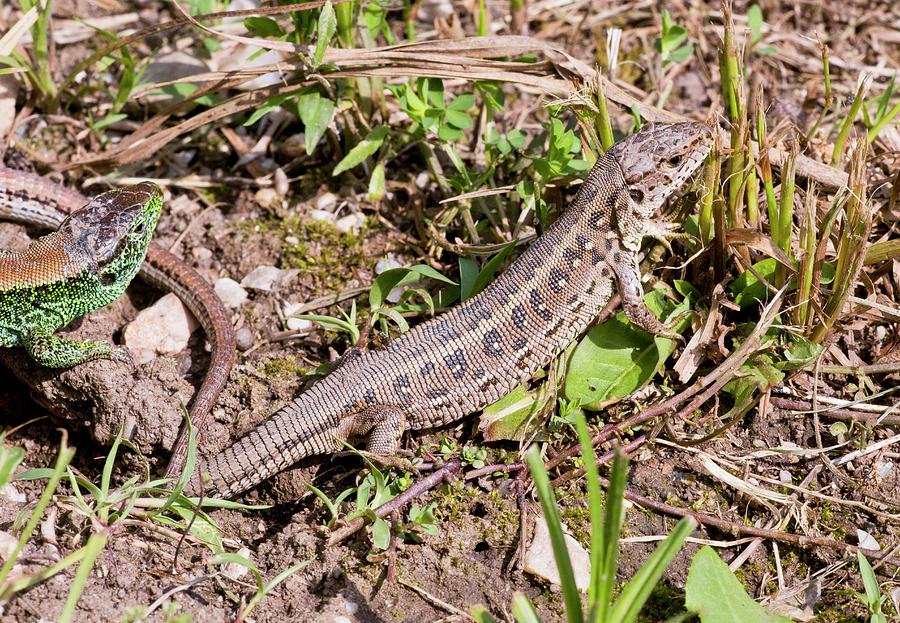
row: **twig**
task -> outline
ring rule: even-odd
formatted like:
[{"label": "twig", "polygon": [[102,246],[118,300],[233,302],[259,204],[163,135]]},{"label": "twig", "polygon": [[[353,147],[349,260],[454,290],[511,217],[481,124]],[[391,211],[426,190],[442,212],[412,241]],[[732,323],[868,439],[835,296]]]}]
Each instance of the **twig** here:
[{"label": "twig", "polygon": [[[415,483],[407,490],[374,510],[375,517],[384,518],[395,510],[399,510],[418,497],[442,482],[448,481],[460,471],[462,462],[458,459],[451,459],[442,467],[430,475]],[[332,546],[344,540],[364,527],[367,518],[361,517],[354,520],[344,527],[335,531],[327,541],[327,546]]]}]

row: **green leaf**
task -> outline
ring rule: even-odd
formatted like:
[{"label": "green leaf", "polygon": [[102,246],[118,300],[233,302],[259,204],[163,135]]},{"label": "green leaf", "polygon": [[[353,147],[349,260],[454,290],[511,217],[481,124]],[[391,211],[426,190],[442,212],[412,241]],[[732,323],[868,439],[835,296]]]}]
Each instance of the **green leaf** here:
[{"label": "green leaf", "polygon": [[[4,445],[0,445],[0,485],[0,489],[6,486],[12,479],[13,472],[23,459],[25,454],[24,448],[18,447],[12,447]],[[5,441],[0,437],[0,444]]]},{"label": "green leaf", "polygon": [[538,615],[533,605],[527,596],[522,593],[517,591],[513,596],[512,611],[517,623],[541,623]]},{"label": "green leaf", "polygon": [[448,123],[460,129],[469,129],[473,127],[474,123],[471,117],[467,113],[455,110],[446,109],[445,113],[445,117]]},{"label": "green leaf", "polygon": [[314,58],[314,66],[320,65],[327,49],[336,31],[337,25],[337,21],[331,0],[326,0],[319,15],[317,31],[318,35],[316,43],[316,48]]},{"label": "green leaf", "polygon": [[476,261],[467,257],[460,256],[458,262],[460,273],[460,297],[463,302],[472,296],[475,287],[475,283],[479,272],[479,267]]},{"label": "green leaf", "polygon": [[[593,328],[580,342],[571,356],[565,381],[564,392],[565,398],[572,401],[578,400],[585,409],[595,410],[612,400],[629,395],[649,380],[662,366],[674,349],[672,340],[657,338],[635,327],[626,320],[624,314],[620,314]],[[687,302],[678,306],[672,315],[676,315],[687,309]],[[658,300],[648,295],[647,299],[648,305]]]},{"label": "green leaf", "polygon": [[258,107],[242,125],[249,126],[255,123],[264,116],[273,110],[279,107],[284,103],[293,98],[297,97],[297,90],[290,93],[282,94],[268,98],[259,108]]},{"label": "green leaf", "polygon": [[790,623],[789,619],[771,613],[754,601],[747,595],[739,581],[711,547],[703,546],[693,558],[685,588],[685,605],[688,610],[699,615],[703,623],[745,623],[749,621],[756,623]]},{"label": "green leaf", "polygon": [[752,34],[751,39],[751,44],[755,45],[761,38],[762,33],[763,17],[762,11],[758,4],[752,4],[747,11],[747,18],[748,26]]},{"label": "green leaf", "polygon": [[276,21],[267,17],[249,17],[244,20],[244,26],[249,32],[258,37],[280,37],[284,35],[284,32]]},{"label": "green leaf", "polygon": [[372,538],[374,547],[381,550],[385,550],[389,547],[390,541],[390,526],[383,518],[376,518],[372,526]]},{"label": "green leaf", "polygon": [[[746,307],[767,300],[770,295],[766,286],[751,270],[746,270],[730,284],[729,288],[734,295],[734,302],[742,307]],[[752,265],[754,272],[771,284],[777,267],[777,261],[773,258],[767,258]]]},{"label": "green leaf", "polygon": [[429,278],[455,285],[454,281],[446,277],[428,265],[421,264],[412,267],[391,269],[383,272],[374,281],[369,294],[369,301],[371,309],[376,309],[383,306],[387,296],[394,288],[421,280],[423,278]]},{"label": "green leaf", "polygon": [[333,117],[335,106],[333,101],[326,97],[322,97],[318,91],[312,91],[299,96],[297,104],[299,116],[304,125],[305,141],[305,150],[308,155],[312,153],[326,131]]},{"label": "green leaf", "polygon": [[546,394],[545,385],[541,385],[537,391],[533,392],[528,391],[525,385],[518,385],[505,396],[484,409],[479,421],[479,430],[483,435],[485,441],[510,440],[519,441],[525,438],[533,432],[533,428],[540,427],[540,421],[533,421],[531,428],[525,426],[541,408],[545,402]]},{"label": "green leaf", "polygon": [[365,139],[352,148],[342,160],[337,164],[331,175],[336,176],[345,171],[355,167],[362,163],[369,157],[376,153],[383,143],[388,131],[387,127],[383,125],[379,125],[374,128]]},{"label": "green leaf", "polygon": [[454,142],[463,137],[464,133],[462,130],[447,124],[441,124],[438,130],[438,136],[442,141],[449,142]]},{"label": "green leaf", "polygon": [[473,93],[463,93],[454,99],[447,107],[447,111],[454,111],[463,112],[472,108],[475,104],[475,97]]},{"label": "green leaf", "polygon": [[383,162],[379,162],[373,169],[368,186],[368,198],[374,202],[380,202],[384,195],[386,186],[385,175],[385,167]]}]

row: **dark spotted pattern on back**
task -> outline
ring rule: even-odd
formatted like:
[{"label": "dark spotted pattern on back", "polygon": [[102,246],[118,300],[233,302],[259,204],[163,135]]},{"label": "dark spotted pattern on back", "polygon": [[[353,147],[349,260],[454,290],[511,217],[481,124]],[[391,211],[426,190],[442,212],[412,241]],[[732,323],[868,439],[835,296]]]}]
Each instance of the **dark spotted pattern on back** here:
[{"label": "dark spotted pattern on back", "polygon": [[495,357],[501,356],[503,353],[502,337],[497,329],[491,329],[484,335],[484,351],[488,356]]},{"label": "dark spotted pattern on back", "polygon": [[555,267],[550,270],[549,281],[549,286],[552,292],[559,294],[563,292],[568,284],[569,279],[570,277],[568,272],[559,267]]},{"label": "dark spotted pattern on back", "polygon": [[517,329],[522,330],[526,329],[527,323],[527,313],[523,305],[520,304],[513,307],[511,315],[513,324]]},{"label": "dark spotted pattern on back", "polygon": [[526,348],[527,344],[527,340],[523,337],[516,337],[512,343],[514,350],[518,351]]},{"label": "dark spotted pattern on back", "polygon": [[460,349],[457,349],[454,353],[445,357],[444,361],[454,379],[459,380],[465,376],[468,366],[464,352]]},{"label": "dark spotted pattern on back", "polygon": [[431,361],[427,361],[420,369],[420,373],[424,376],[431,374],[435,369],[435,363]]},{"label": "dark spotted pattern on back", "polygon": [[529,295],[529,301],[534,312],[542,319],[546,321],[550,320],[552,318],[552,314],[546,306],[542,295],[538,289],[532,289]]}]

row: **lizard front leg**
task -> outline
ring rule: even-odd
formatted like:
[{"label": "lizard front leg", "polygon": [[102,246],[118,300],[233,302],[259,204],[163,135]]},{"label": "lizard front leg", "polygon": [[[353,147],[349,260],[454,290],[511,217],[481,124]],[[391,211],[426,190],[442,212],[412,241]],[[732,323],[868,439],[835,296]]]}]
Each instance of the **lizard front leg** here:
[{"label": "lizard front leg", "polygon": [[92,340],[78,341],[59,337],[49,333],[33,332],[24,337],[23,345],[31,357],[42,366],[53,368],[66,368],[97,359],[110,359],[121,362],[129,362],[130,358],[126,350],[101,341]]},{"label": "lizard front leg", "polygon": [[675,325],[666,325],[659,321],[646,305],[644,301],[640,272],[636,256],[626,252],[621,252],[617,261],[613,262],[612,266],[618,278],[618,286],[623,308],[627,317],[632,324],[656,336],[683,341],[685,340],[681,335],[670,330]]}]

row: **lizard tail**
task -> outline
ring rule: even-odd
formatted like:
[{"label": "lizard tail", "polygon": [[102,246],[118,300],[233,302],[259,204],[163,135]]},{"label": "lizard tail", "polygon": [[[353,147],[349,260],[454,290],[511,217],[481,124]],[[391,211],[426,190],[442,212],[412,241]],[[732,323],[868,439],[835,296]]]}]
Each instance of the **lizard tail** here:
[{"label": "lizard tail", "polygon": [[278,411],[268,419],[208,461],[201,461],[195,474],[201,474],[203,483],[195,476],[188,487],[188,494],[230,498],[258,484],[307,456],[335,452],[340,446],[338,433],[340,422],[336,409],[323,409],[321,398],[315,391],[308,391]]}]

